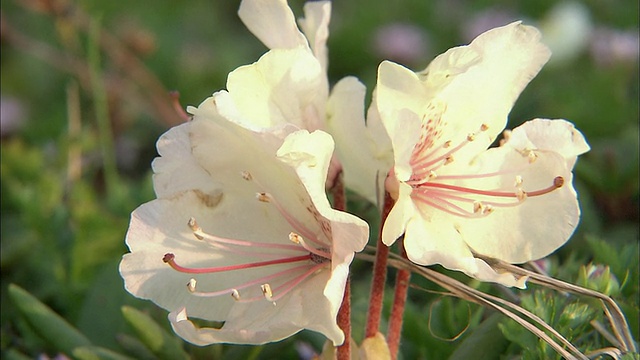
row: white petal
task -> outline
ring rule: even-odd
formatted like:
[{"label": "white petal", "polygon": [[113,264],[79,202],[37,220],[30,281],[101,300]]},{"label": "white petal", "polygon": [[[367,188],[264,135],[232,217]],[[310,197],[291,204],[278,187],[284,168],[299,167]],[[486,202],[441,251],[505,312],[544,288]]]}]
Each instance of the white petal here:
[{"label": "white petal", "polygon": [[387,217],[382,230],[382,242],[388,246],[392,245],[402,234],[404,234],[408,223],[418,216],[417,210],[410,196],[412,189],[410,186],[404,183],[399,183],[399,196]]},{"label": "white petal", "polygon": [[[550,55],[549,49],[540,42],[540,32],[536,29],[516,22],[506,26],[490,30],[482,34],[466,47],[460,47],[452,50],[453,53],[468,51],[474,52],[480,59],[474,61],[473,65],[460,74],[452,76],[452,80],[437,95],[437,99],[445,104],[447,109],[443,116],[442,137],[456,144],[462,141],[470,133],[477,133],[483,123],[488,126],[484,136],[455,154],[463,162],[468,160],[486,148],[503,129],[507,121],[507,116],[520,93],[546,62]],[[465,58],[461,54],[457,57]]]},{"label": "white petal", "polygon": [[526,122],[513,130],[508,141],[509,145],[516,148],[539,149],[551,149],[564,157],[567,161],[567,166],[570,170],[574,166],[578,156],[590,150],[590,148],[582,134],[575,128],[573,124],[565,120],[559,119],[554,120],[542,119],[536,119]]},{"label": "white petal", "polygon": [[475,258],[455,226],[448,217],[437,214],[429,219],[420,216],[412,218],[407,224],[404,240],[404,244],[409,260],[419,265],[430,265],[439,264],[449,269],[463,272],[469,276],[479,280],[499,283],[506,286],[513,286],[524,288],[526,279],[517,277],[509,273],[498,273],[483,260]]},{"label": "white petal", "polygon": [[300,27],[308,40],[310,46],[315,56],[319,61],[324,72],[326,73],[328,64],[328,50],[326,44],[329,34],[328,26],[330,21],[331,5],[331,1],[314,1],[305,3],[304,8],[305,17],[299,20]]},{"label": "white petal", "polygon": [[235,105],[237,112],[241,113],[243,118],[242,123],[249,123],[253,126],[266,128],[285,123],[291,123],[301,128],[314,129],[321,128],[320,124],[324,122],[324,104],[327,94],[327,90],[323,83],[325,77],[317,60],[307,49],[302,48],[271,50],[264,55],[254,64],[241,67],[230,73],[227,82],[227,89]]},{"label": "white petal", "polygon": [[240,18],[250,31],[266,46],[271,49],[282,49],[293,48],[299,46],[308,46],[307,41],[303,34],[299,31],[295,21],[294,14],[288,6],[286,0],[242,0],[238,13]]},{"label": "white petal", "polygon": [[[307,280],[285,297],[279,300],[276,304],[266,301],[259,301],[248,304],[237,303],[230,312],[222,328],[199,328],[187,319],[187,312],[185,308],[181,308],[169,314],[169,319],[175,332],[187,341],[202,346],[216,343],[261,344],[280,340],[290,336],[305,328],[322,333],[339,346],[344,340],[344,335],[335,322],[335,313],[331,318],[332,306],[327,297],[321,296],[319,291],[328,281],[329,271],[324,271]],[[193,316],[192,312],[188,310],[188,315]]]},{"label": "white petal", "polygon": [[[526,156],[522,155],[521,149],[516,149],[506,146],[490,149],[477,160],[480,165],[479,174],[499,170],[518,169],[517,173],[523,180],[522,189],[528,192],[544,189],[552,186],[555,177],[561,176],[565,179],[562,187],[542,196],[530,196],[518,205],[509,207],[495,207],[492,213],[484,217],[469,219],[463,219],[456,224],[465,241],[476,253],[514,263],[520,263],[541,258],[551,253],[567,241],[577,226],[580,213],[575,191],[572,185],[572,174],[566,166],[566,160],[557,153],[549,151],[536,151],[537,158],[531,165]],[[514,173],[510,176],[477,179],[461,184],[484,189],[514,189]]]},{"label": "white petal", "polygon": [[[297,174],[307,190],[315,207],[320,214],[331,222],[333,237],[340,240],[333,243],[334,268],[338,264],[346,261],[347,256],[353,257],[353,253],[361,251],[367,243],[369,230],[368,225],[360,219],[350,214],[332,209],[325,192],[325,182],[334,144],[330,135],[319,130],[309,134],[305,129],[288,135],[277,153],[278,158],[295,168]],[[343,258],[336,262],[335,256],[340,256]],[[348,264],[352,259],[348,259]]]},{"label": "white petal", "polygon": [[338,82],[333,88],[327,104],[327,123],[328,129],[336,142],[336,150],[343,167],[344,178],[346,186],[375,204],[379,203],[384,190],[384,180],[393,163],[391,144],[386,132],[382,126],[374,105],[372,106],[376,111],[370,111],[366,125],[364,115],[364,100],[366,88],[355,77],[346,77]]},{"label": "white petal", "polygon": [[393,145],[396,177],[400,180],[407,180],[412,172],[409,162],[412,151],[420,135],[421,120],[420,115],[425,105],[426,93],[415,73],[401,66],[385,60],[380,65],[378,71],[378,81],[374,95],[380,117]]}]

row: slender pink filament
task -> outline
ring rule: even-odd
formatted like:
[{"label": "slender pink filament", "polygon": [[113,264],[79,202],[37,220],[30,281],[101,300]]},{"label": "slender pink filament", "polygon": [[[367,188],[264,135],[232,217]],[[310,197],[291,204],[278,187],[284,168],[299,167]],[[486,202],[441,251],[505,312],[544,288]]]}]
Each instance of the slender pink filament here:
[{"label": "slender pink filament", "polygon": [[[458,206],[453,204],[450,202],[440,198],[434,197],[430,197],[423,193],[414,193],[410,196],[432,207],[453,215],[462,217],[467,218],[476,217],[480,216],[480,215],[465,210]],[[458,211],[453,211],[444,206],[433,201],[438,200],[445,203],[447,207],[448,206],[453,208]]]},{"label": "slender pink filament", "polygon": [[252,286],[259,285],[263,284],[269,281],[284,275],[291,273],[295,273],[299,271],[309,267],[310,265],[307,264],[284,270],[273,274],[258,278],[246,283],[230,288],[213,292],[199,292],[197,291],[192,293],[193,295],[203,297],[213,297],[230,294],[235,290],[241,290]]},{"label": "slender pink filament", "polygon": [[267,261],[233,265],[217,267],[201,268],[187,268],[179,265],[174,261],[175,257],[173,253],[168,253],[163,256],[163,261],[168,264],[177,271],[185,273],[200,274],[212,273],[237,270],[259,267],[278,264],[282,264],[310,260],[311,258],[311,254],[301,256],[277,259]]},{"label": "slender pink filament", "polygon": [[446,160],[446,158],[454,153],[459,150],[470,142],[466,140],[461,143],[455,147],[451,149],[445,153],[439,156],[429,160],[429,158],[435,154],[441,148],[437,148],[433,151],[428,154],[426,154],[417,159],[415,159],[410,162],[413,167],[427,168],[432,165],[440,161]]},{"label": "slender pink filament", "polygon": [[[327,264],[323,263],[314,266],[304,273],[286,282],[272,290],[272,292],[277,295],[272,295],[270,300],[275,302],[276,301],[284,296],[289,292],[296,286],[318,270]],[[246,299],[240,299],[239,302],[250,302],[262,300],[266,298],[263,296],[259,297],[255,297]]]},{"label": "slender pink filament", "polygon": [[[519,195],[515,192],[506,192],[482,190],[459,186],[439,183],[431,182],[427,182],[416,185],[419,189],[427,188],[438,188],[452,190],[462,192],[488,196],[516,198]],[[565,180],[561,177],[556,177],[552,185],[544,189],[529,192],[525,193],[530,197],[546,194],[562,186]]]},{"label": "slender pink filament", "polygon": [[196,234],[202,237],[207,240],[209,244],[216,246],[220,246],[219,243],[222,243],[232,245],[251,247],[256,247],[278,249],[284,249],[288,250],[308,252],[308,251],[301,247],[296,245],[290,244],[276,244],[272,243],[258,242],[225,238],[219,237],[205,233],[201,231],[197,231]]},{"label": "slender pink filament", "polygon": [[314,232],[309,229],[303,224],[295,218],[290,215],[275,198],[270,194],[268,194],[270,201],[274,204],[276,208],[290,225],[301,235],[305,238],[321,246],[325,246],[329,245],[329,244],[318,239]]}]

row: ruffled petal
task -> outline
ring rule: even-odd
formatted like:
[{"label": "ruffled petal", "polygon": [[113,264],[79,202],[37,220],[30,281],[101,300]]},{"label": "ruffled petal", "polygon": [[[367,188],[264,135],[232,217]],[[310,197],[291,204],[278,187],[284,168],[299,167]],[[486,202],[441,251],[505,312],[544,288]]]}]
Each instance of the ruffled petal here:
[{"label": "ruffled petal", "polygon": [[293,48],[299,46],[308,46],[307,41],[303,34],[298,29],[293,13],[287,4],[287,0],[242,0],[238,13],[240,18],[248,29],[266,46],[271,49],[282,49]]},{"label": "ruffled petal", "polygon": [[266,128],[285,123],[290,123],[302,128],[306,128],[312,130],[321,128],[324,121],[324,105],[328,90],[323,85],[325,76],[317,59],[305,48],[297,48],[289,49],[278,49],[269,51],[259,59],[256,63],[238,68],[229,74],[227,82],[227,88],[229,95],[233,101],[233,105],[225,105],[232,109],[235,105],[235,112],[242,114],[242,118],[239,122],[249,126]]},{"label": "ruffled petal", "polygon": [[328,66],[328,50],[326,44],[329,34],[328,26],[330,21],[331,5],[331,1],[313,1],[304,4],[304,18],[299,19],[300,28],[305,35],[314,54],[320,63],[325,74]]},{"label": "ruffled petal", "polygon": [[589,151],[590,148],[584,137],[575,127],[572,123],[562,119],[548,120],[550,119],[535,119],[526,122],[513,130],[509,138],[508,142],[512,147],[532,150],[539,149],[551,149],[564,157],[567,162],[567,168],[572,169],[574,166],[578,156]]},{"label": "ruffled petal", "polygon": [[[533,27],[522,25],[519,21],[506,26],[493,29],[481,34],[469,45],[453,49],[441,56],[448,58],[463,59],[466,63],[462,66],[455,64],[450,81],[437,94],[436,99],[446,105],[446,110],[442,116],[441,137],[455,144],[462,142],[469,133],[479,133],[482,124],[486,127],[482,136],[468,146],[456,153],[456,157],[464,163],[488,147],[505,127],[508,114],[517,98],[524,88],[540,70],[550,57],[550,52],[546,46],[540,42],[540,32]],[[443,63],[444,59],[436,58],[435,63]],[[473,56],[460,53],[470,52]]]}]

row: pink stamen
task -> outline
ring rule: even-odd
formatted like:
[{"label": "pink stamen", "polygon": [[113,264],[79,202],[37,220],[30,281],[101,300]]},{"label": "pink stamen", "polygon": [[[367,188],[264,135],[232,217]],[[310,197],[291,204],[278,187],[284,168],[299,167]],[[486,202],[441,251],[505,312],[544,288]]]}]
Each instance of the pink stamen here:
[{"label": "pink stamen", "polygon": [[299,246],[286,244],[278,244],[261,242],[257,242],[241,240],[225,238],[220,237],[212,235],[200,231],[195,233],[204,239],[209,241],[206,242],[215,246],[219,246],[220,243],[239,246],[253,247],[275,249],[280,249],[298,251],[308,252],[308,251]]},{"label": "pink stamen", "polygon": [[[426,182],[416,185],[416,187],[421,189],[428,188],[436,188],[452,190],[461,192],[487,196],[516,198],[518,196],[516,192],[510,192],[492,191],[476,189],[466,187],[432,182]],[[540,196],[549,193],[563,186],[564,180],[560,175],[554,179],[553,184],[547,188],[526,193],[527,197]]]},{"label": "pink stamen", "polygon": [[267,261],[233,265],[217,267],[203,268],[188,268],[178,265],[175,261],[175,255],[171,253],[166,253],[163,258],[163,261],[171,266],[174,270],[185,273],[198,274],[203,274],[237,270],[259,267],[278,264],[282,264],[302,261],[311,260],[311,254],[301,256],[277,259]]},{"label": "pink stamen", "polygon": [[249,282],[236,286],[238,287],[229,288],[213,292],[200,292],[196,291],[192,292],[193,295],[201,297],[213,297],[231,294],[236,290],[240,290],[248,288],[252,286],[256,286],[277,278],[291,273],[295,273],[299,271],[309,267],[309,265],[302,265],[300,266],[284,270],[273,274],[258,278]]},{"label": "pink stamen", "polygon": [[[462,217],[466,218],[477,217],[480,215],[465,210],[458,206],[450,202],[440,198],[435,197],[431,197],[423,193],[417,193],[415,192],[410,195],[419,201],[432,207],[453,215]],[[446,207],[436,203],[434,200],[440,200],[438,201],[443,202],[448,206],[453,208],[457,211],[452,211]]]},{"label": "pink stamen", "polygon": [[[290,280],[275,288],[272,292],[278,294],[274,296],[271,296],[270,301],[274,302],[278,300],[284,296],[289,292],[296,286],[318,270],[327,264],[319,264],[314,266],[304,273]],[[264,300],[264,296],[259,297],[255,297],[246,299],[239,300],[239,302],[250,302]]]},{"label": "pink stamen", "polygon": [[299,233],[305,238],[321,246],[326,246],[330,244],[321,241],[316,235],[316,234],[309,229],[303,224],[298,220],[286,211],[278,201],[271,194],[265,193],[263,194],[268,197],[270,203],[273,203],[276,208],[289,224]]},{"label": "pink stamen", "polygon": [[418,159],[412,160],[411,164],[413,168],[418,168],[425,169],[429,168],[428,171],[435,170],[428,167],[440,161],[446,161],[447,158],[470,142],[471,141],[465,140],[455,147],[451,149],[445,153],[428,161],[424,160],[427,160],[437,152],[440,148],[435,149],[429,153],[422,156]]}]

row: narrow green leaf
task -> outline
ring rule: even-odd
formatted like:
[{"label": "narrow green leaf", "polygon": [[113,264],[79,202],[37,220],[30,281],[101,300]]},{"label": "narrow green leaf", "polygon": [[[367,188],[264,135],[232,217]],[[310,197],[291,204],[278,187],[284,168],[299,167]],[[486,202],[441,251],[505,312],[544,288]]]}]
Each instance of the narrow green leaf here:
[{"label": "narrow green leaf", "polygon": [[156,360],[158,359],[141,341],[134,337],[126,334],[119,334],[115,336],[119,345],[124,349],[126,353],[140,360]]},{"label": "narrow green leaf", "polygon": [[20,287],[14,284],[9,284],[9,296],[18,309],[21,314],[38,335],[51,344],[58,350],[67,354],[71,354],[73,349],[77,347],[91,345],[90,341],[81,333],[60,316],[32,295]]},{"label": "narrow green leaf", "polygon": [[133,360],[133,358],[124,355],[105,348],[94,346],[83,346],[77,348],[73,350],[73,356],[80,360]]},{"label": "narrow green leaf", "polygon": [[182,347],[182,341],[178,338],[168,333],[149,316],[134,308],[127,306],[123,306],[122,310],[125,320],[132,326],[142,342],[155,354],[161,359],[171,360],[180,359],[188,359],[189,357]]}]

